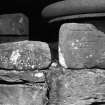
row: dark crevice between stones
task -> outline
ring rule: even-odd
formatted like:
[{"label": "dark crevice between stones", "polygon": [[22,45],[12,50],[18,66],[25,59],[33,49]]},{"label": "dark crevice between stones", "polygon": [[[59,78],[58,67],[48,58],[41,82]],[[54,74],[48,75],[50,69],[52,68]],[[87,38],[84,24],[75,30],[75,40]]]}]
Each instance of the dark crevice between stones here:
[{"label": "dark crevice between stones", "polygon": [[20,79],[20,81],[15,82],[17,81],[12,82],[4,80],[1,79],[0,82],[0,84],[9,85],[15,85],[20,84],[27,85],[31,84],[35,84],[39,83],[37,84],[41,83],[45,83],[45,81],[39,82],[30,81],[26,80]]},{"label": "dark crevice between stones", "polygon": [[[14,42],[28,40],[28,38],[29,40],[28,35],[25,34],[21,35],[11,34],[13,35],[9,34],[5,35],[7,34],[0,34],[0,44],[3,43]],[[1,31],[1,30],[0,29],[0,31]]]},{"label": "dark crevice between stones", "polygon": [[105,105],[105,102],[94,102],[89,105]]},{"label": "dark crevice between stones", "polygon": [[47,95],[48,101],[46,105],[50,105],[51,104],[50,99],[51,101],[50,96],[51,89],[52,88],[48,87],[46,97]]},{"label": "dark crevice between stones", "polygon": [[14,69],[2,68],[0,66],[0,70],[9,71],[10,71],[10,72],[14,70],[17,71],[23,71],[25,70],[20,70]]},{"label": "dark crevice between stones", "polygon": [[46,104],[47,105],[49,105],[49,95],[50,97],[49,93],[50,94],[49,90],[49,86],[46,93],[46,96],[48,100]]},{"label": "dark crevice between stones", "polygon": [[[92,103],[88,105],[105,105],[105,101],[104,100],[102,101],[101,99],[101,102],[96,101],[90,102]],[[92,99],[97,100],[99,99],[96,97],[87,97],[89,98],[85,98],[84,101]]]},{"label": "dark crevice between stones", "polygon": [[48,70],[51,64],[49,64],[49,66],[44,68],[38,69],[40,68],[30,69],[25,70],[27,69],[18,69],[14,68],[14,69],[2,68],[0,66],[0,70],[9,71],[10,71],[10,72],[15,70],[15,71],[19,72],[20,70],[20,72],[24,71],[28,71],[32,72],[30,71],[40,70],[38,71],[43,70]]},{"label": "dark crevice between stones", "polygon": [[105,25],[105,17],[94,17],[96,18],[92,17],[85,17],[83,18],[78,18],[70,19],[70,18],[62,20],[63,21],[57,21],[49,24],[52,24],[50,25],[55,24],[61,26],[62,24],[67,23],[78,23],[87,24],[91,24],[95,25],[97,29],[105,33],[105,27],[104,29]]},{"label": "dark crevice between stones", "polygon": [[53,42],[55,43],[49,43],[49,47],[51,52],[51,62],[54,62],[58,60],[58,42]]},{"label": "dark crevice between stones", "polygon": [[[44,69],[44,71],[49,69],[50,65],[51,67],[51,62],[48,66],[49,67],[45,67],[38,69],[38,68],[31,71],[39,70],[40,72],[40,70],[43,71]],[[29,69],[28,71],[30,71]],[[26,69],[26,71],[27,71],[27,70]]]},{"label": "dark crevice between stones", "polygon": [[24,80],[23,80],[20,82],[9,82],[4,80],[0,80],[0,84],[11,85],[21,84],[25,84],[30,83],[28,81]]},{"label": "dark crevice between stones", "polygon": [[93,69],[98,69],[102,70],[100,69],[104,70],[105,68],[104,67],[100,67],[96,65],[92,67],[87,67],[87,66],[83,68],[72,68],[68,67],[70,68],[66,68],[74,71],[75,70],[88,69],[92,70]]}]

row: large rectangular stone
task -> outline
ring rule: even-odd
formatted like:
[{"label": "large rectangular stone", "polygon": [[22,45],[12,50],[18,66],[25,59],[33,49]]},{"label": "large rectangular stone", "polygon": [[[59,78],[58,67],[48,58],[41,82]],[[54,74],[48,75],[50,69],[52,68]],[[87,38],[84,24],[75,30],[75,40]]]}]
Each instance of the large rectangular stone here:
[{"label": "large rectangular stone", "polygon": [[8,34],[11,35],[9,34],[13,35],[11,34],[16,35],[14,34],[19,35],[28,35],[29,33],[29,21],[27,16],[21,13],[15,13],[13,14],[4,14],[0,15],[0,34],[3,34],[1,35],[6,34],[6,35]]},{"label": "large rectangular stone", "polygon": [[72,23],[66,23],[62,25],[59,32],[59,60],[60,64],[66,68],[75,68],[79,69],[84,68],[91,68],[96,67],[101,68],[105,68],[105,34],[99,30],[94,26],[90,24],[86,24]]},{"label": "large rectangular stone", "polygon": [[53,68],[48,77],[50,89],[49,94],[50,92],[49,101],[50,105],[81,105],[90,104],[95,102],[104,103],[105,101],[105,71],[100,69],[88,69],[74,70],[66,69],[64,70],[64,67],[61,72],[61,68]]},{"label": "large rectangular stone", "polygon": [[38,41],[26,41],[28,40],[24,41],[15,42],[0,44],[0,67],[1,69],[10,70],[10,69],[13,70],[34,70],[48,68],[48,67],[51,62],[51,56],[50,49],[47,43]]},{"label": "large rectangular stone", "polygon": [[0,85],[0,105],[46,105],[47,101],[46,93],[47,89],[47,85],[45,84],[34,84],[29,86],[27,85],[2,85],[4,84]]}]

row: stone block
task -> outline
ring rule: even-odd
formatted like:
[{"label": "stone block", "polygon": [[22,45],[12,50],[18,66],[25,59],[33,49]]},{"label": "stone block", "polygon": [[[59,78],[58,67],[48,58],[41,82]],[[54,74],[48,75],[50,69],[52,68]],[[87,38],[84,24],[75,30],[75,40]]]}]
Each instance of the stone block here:
[{"label": "stone block", "polygon": [[47,85],[45,84],[34,84],[29,86],[27,85],[19,85],[21,84],[15,85],[8,85],[4,84],[6,85],[0,85],[0,105],[46,105],[47,101],[46,93],[47,91]]},{"label": "stone block", "polygon": [[27,83],[41,83],[46,81],[46,70],[41,71],[43,70],[39,71],[21,71],[11,70],[13,71],[0,70],[0,81],[8,82],[13,83],[11,82],[20,83],[24,83],[25,80]]},{"label": "stone block", "polygon": [[43,42],[37,41],[29,41],[25,40],[27,41],[22,41],[16,42],[6,43],[0,44],[0,67],[1,69],[12,70],[30,70],[28,71],[32,70],[35,70],[47,68],[51,62],[51,55],[50,50],[48,44]]},{"label": "stone block", "polygon": [[56,70],[52,70],[52,71],[48,77],[50,78],[48,83],[49,83],[50,88],[50,92],[49,101],[50,105],[80,105],[84,105],[94,103],[96,102],[101,103],[105,103],[105,72],[104,70],[96,69],[89,69],[73,70],[68,69],[64,70],[61,74],[61,69],[54,69]]},{"label": "stone block", "polygon": [[29,33],[29,21],[27,16],[21,13],[17,13],[13,14],[6,14],[0,15],[0,34],[3,35],[3,34],[6,35],[4,34],[8,35],[6,34],[11,35],[9,34],[13,35],[11,34],[16,35],[28,35]]},{"label": "stone block", "polygon": [[88,24],[70,23],[66,23],[62,25],[59,31],[59,61],[62,66],[66,68],[76,69],[87,68],[91,68],[95,67],[100,68],[105,68],[105,36],[104,32],[103,32],[99,30],[94,26],[92,24]]}]

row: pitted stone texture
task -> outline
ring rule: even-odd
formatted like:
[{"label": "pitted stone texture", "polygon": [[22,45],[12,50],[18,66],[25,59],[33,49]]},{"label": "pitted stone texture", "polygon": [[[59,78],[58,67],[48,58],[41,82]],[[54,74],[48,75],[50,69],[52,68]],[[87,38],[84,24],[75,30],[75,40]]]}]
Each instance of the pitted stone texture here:
[{"label": "pitted stone texture", "polygon": [[46,81],[45,77],[46,75],[46,70],[43,70],[39,71],[40,70],[32,71],[21,71],[11,70],[13,71],[0,70],[0,80],[2,81],[9,82],[13,82],[17,83],[21,82],[21,83],[25,81],[32,83],[41,83]]},{"label": "pitted stone texture", "polygon": [[43,42],[37,41],[26,41],[28,40],[25,41],[15,42],[0,44],[0,68],[7,69],[7,70],[11,69],[20,70],[31,70],[40,69],[47,68],[51,62],[51,57],[50,50],[48,44]]},{"label": "pitted stone texture", "polygon": [[3,105],[46,105],[47,101],[46,93],[47,91],[47,85],[43,83],[44,84],[35,84],[30,86],[28,85],[19,85],[21,84],[17,85],[0,85],[0,104]]},{"label": "pitted stone texture", "polygon": [[18,14],[9,14],[1,15],[0,18],[0,34],[3,34],[1,35],[6,34],[7,36],[7,34],[11,35],[9,34],[20,35],[28,35],[29,33],[29,24],[28,17],[21,13],[16,13]]},{"label": "pitted stone texture", "polygon": [[65,69],[65,72],[64,69],[62,74],[61,72],[61,68],[59,69],[52,70],[52,71],[49,76],[50,92],[49,101],[50,105],[82,105],[89,104],[95,102],[105,102],[105,71],[101,69],[90,69],[92,70],[87,69],[75,70]]},{"label": "pitted stone texture", "polygon": [[105,34],[102,32],[96,29],[96,27],[90,24],[86,24],[70,23],[66,23],[62,25],[59,32],[59,60],[60,64],[66,68],[79,68],[77,69],[84,68],[90,68],[94,67],[105,68]]}]

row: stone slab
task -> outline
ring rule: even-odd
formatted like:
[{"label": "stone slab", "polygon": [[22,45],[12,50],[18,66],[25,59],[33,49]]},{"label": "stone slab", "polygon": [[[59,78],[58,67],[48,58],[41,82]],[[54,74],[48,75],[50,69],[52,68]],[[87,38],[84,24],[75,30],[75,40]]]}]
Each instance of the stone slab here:
[{"label": "stone slab", "polygon": [[11,70],[13,71],[0,70],[0,80],[6,82],[8,82],[13,83],[11,82],[20,83],[18,82],[23,83],[25,82],[23,81],[27,81],[28,84],[28,82],[33,83],[41,83],[46,81],[45,77],[46,79],[46,71],[45,73],[46,70],[41,71],[43,70],[39,71],[23,71],[19,72],[21,71]]},{"label": "stone slab", "polygon": [[0,104],[3,105],[46,105],[47,101],[46,93],[47,89],[47,85],[43,84],[35,84],[31,86],[23,85],[0,85]]},{"label": "stone slab", "polygon": [[29,41],[25,40],[27,41],[22,41],[16,42],[6,43],[0,44],[0,67],[1,69],[10,70],[24,70],[22,71],[27,70],[35,70],[47,68],[51,62],[51,55],[49,47],[47,43],[38,41]]},{"label": "stone slab", "polygon": [[101,69],[86,69],[76,70],[66,69],[61,72],[61,68],[55,68],[57,69],[53,69],[51,73],[50,73],[48,77],[50,78],[48,84],[49,82],[50,90],[49,101],[50,105],[80,105],[91,104],[96,102],[100,103],[104,103],[105,101],[105,96],[104,98],[105,92],[104,93],[105,89],[105,71]]}]

